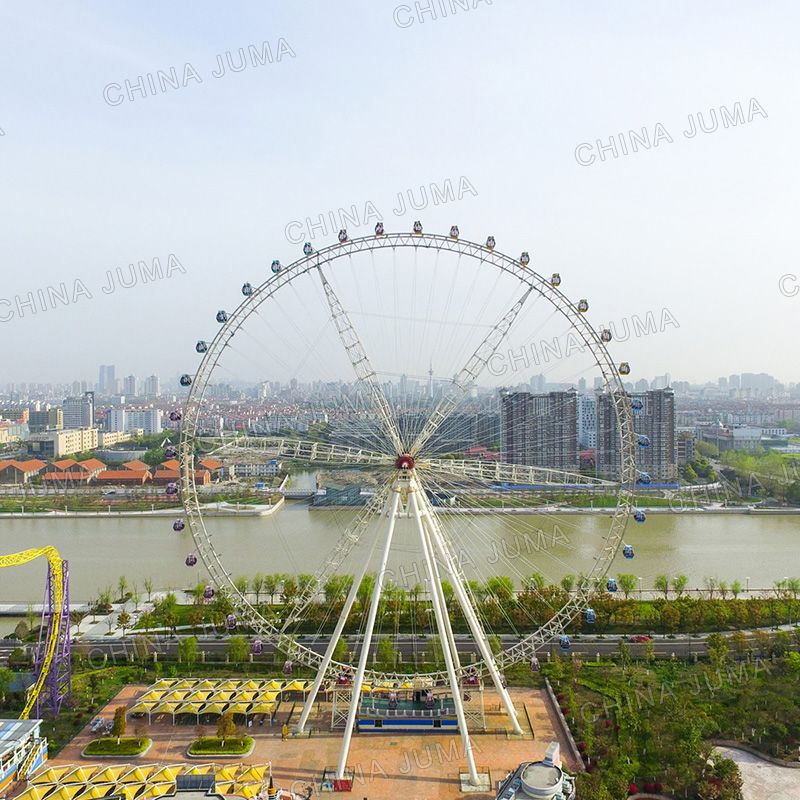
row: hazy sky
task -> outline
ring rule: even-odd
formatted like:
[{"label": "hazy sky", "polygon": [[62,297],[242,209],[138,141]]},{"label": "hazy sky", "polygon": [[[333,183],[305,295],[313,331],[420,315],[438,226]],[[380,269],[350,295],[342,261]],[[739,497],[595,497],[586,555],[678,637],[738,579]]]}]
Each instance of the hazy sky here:
[{"label": "hazy sky", "polygon": [[[800,380],[796,350],[800,296],[797,141],[800,7],[794,2],[595,2],[541,3],[528,0],[485,0],[467,12],[452,0],[431,0],[437,17],[395,0],[279,2],[12,3],[0,4],[0,160],[3,189],[0,199],[0,381],[96,380],[99,363],[115,363],[118,375],[160,373],[163,379],[195,368],[194,340],[214,336],[216,309],[239,303],[241,281],[261,282],[273,257],[287,263],[299,256],[307,219],[355,204],[361,217],[369,200],[392,230],[407,230],[418,216],[428,229],[445,232],[457,221],[463,237],[482,241],[492,232],[505,253],[528,249],[540,273],[560,272],[569,295],[588,298],[597,323],[668,312],[678,325],[615,346],[614,355],[633,363],[632,379],[670,372],[674,379],[699,380],[742,371],[768,371],[785,381]],[[449,180],[462,199],[395,216],[397,194]],[[107,272],[159,258],[165,273],[172,253],[172,276],[106,293]],[[42,310],[37,291],[65,282],[70,302]],[[710,123],[713,108],[719,129],[687,138],[690,113]],[[228,50],[237,65],[243,47],[247,67],[213,77]],[[652,147],[633,153],[628,131],[644,127]],[[158,70],[170,77],[173,67],[180,87],[159,86]],[[317,248],[336,239],[330,229],[313,235]],[[616,134],[617,159],[598,148]],[[287,336],[285,361],[302,357]],[[18,309],[30,291],[38,307]],[[145,92],[126,93],[141,77]]]}]

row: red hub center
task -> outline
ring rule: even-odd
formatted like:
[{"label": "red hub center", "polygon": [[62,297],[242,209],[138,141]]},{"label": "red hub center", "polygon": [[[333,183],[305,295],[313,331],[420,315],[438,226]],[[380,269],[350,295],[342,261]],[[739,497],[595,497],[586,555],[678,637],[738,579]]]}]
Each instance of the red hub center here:
[{"label": "red hub center", "polygon": [[405,453],[398,456],[396,460],[395,465],[397,469],[409,470],[414,468],[414,459],[409,453]]}]

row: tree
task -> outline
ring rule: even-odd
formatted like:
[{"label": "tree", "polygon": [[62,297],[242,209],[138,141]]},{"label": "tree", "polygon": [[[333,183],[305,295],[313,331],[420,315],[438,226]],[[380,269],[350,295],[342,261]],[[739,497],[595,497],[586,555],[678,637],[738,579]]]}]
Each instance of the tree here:
[{"label": "tree", "polygon": [[131,617],[129,612],[122,610],[117,617],[117,627],[121,629],[124,637],[127,629],[131,626]]},{"label": "tree", "polygon": [[348,660],[348,655],[349,655],[346,642],[343,638],[339,638],[334,648],[333,657],[334,661],[344,662]]},{"label": "tree", "polygon": [[148,577],[144,579],[143,584],[144,588],[147,593],[147,600],[150,604],[153,590],[154,586],[152,579]]},{"label": "tree", "polygon": [[533,572],[528,577],[523,579],[523,586],[527,592],[541,592],[545,585],[545,576],[538,572]]},{"label": "tree", "polygon": [[5,703],[7,693],[14,677],[13,671],[5,667],[0,667],[0,703]]},{"label": "tree", "polygon": [[731,584],[730,590],[735,600],[742,591],[742,586],[740,580],[734,580]]},{"label": "tree", "polygon": [[685,575],[679,575],[674,577],[672,581],[672,586],[673,590],[679,598],[680,598],[686,589],[688,582],[688,577]]},{"label": "tree", "polygon": [[718,633],[712,633],[707,637],[706,642],[707,649],[710,661],[716,668],[721,668],[728,659],[729,647],[727,638]]},{"label": "tree", "polygon": [[269,574],[264,576],[263,590],[270,596],[270,604],[274,604],[274,597],[278,589],[280,582],[280,575],[276,574]]},{"label": "tree", "polygon": [[119,594],[120,602],[123,603],[125,602],[127,594],[128,583],[127,578],[122,574],[118,579],[117,587]]},{"label": "tree", "polygon": [[710,576],[706,576],[704,579],[704,585],[709,593],[709,599],[713,599],[714,593],[718,585],[718,581],[716,577]]},{"label": "tree", "polygon": [[249,650],[247,639],[242,635],[235,635],[230,637],[228,644],[228,656],[230,661],[235,663],[244,662],[247,658]]},{"label": "tree", "polygon": [[149,611],[144,611],[140,616],[139,621],[143,629],[147,632],[153,627],[155,622],[155,618],[153,613]]},{"label": "tree", "polygon": [[119,745],[121,737],[125,734],[127,721],[127,717],[126,716],[127,710],[125,706],[119,706],[115,709],[111,733],[117,740],[117,745]]},{"label": "tree", "polygon": [[382,637],[378,643],[377,650],[377,660],[388,669],[394,669],[397,657],[397,651],[392,642],[391,637]]},{"label": "tree", "polygon": [[191,670],[197,660],[198,650],[198,641],[196,636],[189,636],[180,639],[178,643],[178,660],[186,664],[188,669]]},{"label": "tree", "polygon": [[75,610],[70,612],[70,623],[76,627],[76,633],[80,634],[80,627],[83,620],[88,616],[88,612]]},{"label": "tree", "polygon": [[241,576],[234,581],[234,585],[237,590],[241,595],[246,596],[250,586],[250,580],[245,576]]},{"label": "tree", "polygon": [[254,576],[251,583],[252,589],[255,594],[256,606],[260,603],[260,594],[265,591],[266,583],[265,576],[258,571]]},{"label": "tree", "polygon": [[668,598],[669,588],[669,579],[668,575],[664,574],[660,574],[655,577],[654,582],[654,586],[655,590],[663,593],[666,600]]},{"label": "tree", "polygon": [[618,585],[626,600],[627,600],[636,587],[636,576],[631,574],[623,573],[618,575],[617,580]]},{"label": "tree", "polygon": [[575,584],[575,576],[571,574],[566,574],[561,580],[560,585],[568,594],[572,592]]},{"label": "tree", "polygon": [[231,712],[226,712],[220,716],[217,727],[217,736],[220,740],[221,745],[223,748],[226,740],[236,735],[236,726],[233,713]]},{"label": "tree", "polygon": [[490,649],[493,655],[497,656],[502,650],[502,641],[500,637],[496,634],[492,634],[487,637],[487,641]]}]

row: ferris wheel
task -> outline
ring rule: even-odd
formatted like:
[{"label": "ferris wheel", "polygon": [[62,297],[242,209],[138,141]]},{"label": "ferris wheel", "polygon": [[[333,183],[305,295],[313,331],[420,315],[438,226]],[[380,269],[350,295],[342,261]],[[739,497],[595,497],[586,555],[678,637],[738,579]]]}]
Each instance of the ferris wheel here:
[{"label": "ferris wheel", "polygon": [[[463,683],[479,676],[493,684],[515,732],[522,730],[502,672],[512,664],[535,662],[537,650],[556,641],[569,649],[565,628],[577,619],[593,624],[592,595],[599,589],[617,590],[609,571],[620,548],[631,558],[634,546],[623,541],[629,516],[645,520],[633,502],[635,487],[650,480],[637,466],[637,448],[650,445],[634,433],[632,402],[622,383],[629,365],[614,363],[607,348],[612,332],[589,324],[587,300],[571,300],[561,291],[561,275],[541,276],[526,251],[516,258],[499,252],[492,235],[481,244],[463,239],[454,225],[447,235],[428,234],[417,221],[411,232],[389,233],[379,221],[373,235],[351,239],[343,229],[334,244],[317,250],[307,241],[299,258],[288,266],[274,259],[266,281],[243,284],[236,308],[216,312],[217,334],[195,345],[202,359],[194,375],[184,374],[180,382],[190,390],[180,418],[180,491],[195,551],[187,555],[187,566],[202,560],[211,578],[205,597],[226,590],[236,610],[228,622],[253,630],[258,651],[267,642],[317,673],[297,727],[302,731],[323,682],[345,675],[353,686],[338,771],[343,774],[363,685],[424,679],[450,686],[471,776],[476,772],[461,700]],[[302,512],[304,521],[325,513],[326,538],[315,571],[292,596],[282,619],[240,589],[214,541],[215,520],[204,516],[194,463],[200,450],[230,462],[272,459],[316,471],[326,481],[358,476],[360,507]],[[411,574],[415,584],[404,591],[416,597],[411,622],[440,638],[443,669],[432,673],[409,668],[379,669],[369,659],[376,639],[398,633],[381,629],[396,605],[398,576]],[[613,469],[582,468],[576,456],[575,385],[588,386],[604,396],[605,415],[595,426],[613,460]],[[275,562],[276,542],[283,542],[292,566],[314,549],[295,528],[281,534],[283,509],[263,524],[276,532],[261,552],[245,552],[249,564]],[[241,416],[221,423],[220,386],[235,387],[255,374],[262,379],[258,404],[243,394]],[[509,584],[489,574],[503,568],[531,602],[516,605],[512,619],[499,599]],[[322,651],[296,635],[314,614],[320,630],[337,619]],[[589,516],[559,504],[566,497],[604,497],[605,514]],[[339,638],[352,631],[355,617],[358,637],[356,666],[335,659]],[[530,341],[571,343],[569,354],[547,359]],[[454,626],[456,617],[477,653],[468,664],[460,655]],[[548,591],[541,578],[557,579],[568,569],[580,574],[566,590]],[[498,649],[490,633],[501,628],[517,634]],[[294,378],[289,388],[270,382],[280,375]],[[557,387],[548,394],[524,389]]]}]

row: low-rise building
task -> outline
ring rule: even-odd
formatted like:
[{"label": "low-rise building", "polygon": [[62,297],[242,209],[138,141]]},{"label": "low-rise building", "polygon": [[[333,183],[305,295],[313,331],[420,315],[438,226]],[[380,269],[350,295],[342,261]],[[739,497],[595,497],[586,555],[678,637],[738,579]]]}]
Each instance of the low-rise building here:
[{"label": "low-rise building", "polygon": [[55,459],[81,452],[96,449],[98,445],[98,428],[80,428],[48,431],[32,435],[27,443],[27,449],[29,454],[49,459]]},{"label": "low-rise building", "polygon": [[25,461],[15,460],[0,461],[0,483],[24,484],[40,474],[44,470],[46,466],[45,462],[38,459],[23,460]]},{"label": "low-rise building", "polygon": [[143,470],[125,469],[106,469],[98,474],[94,480],[95,484],[100,485],[142,485],[152,479],[151,473],[147,469]]}]

